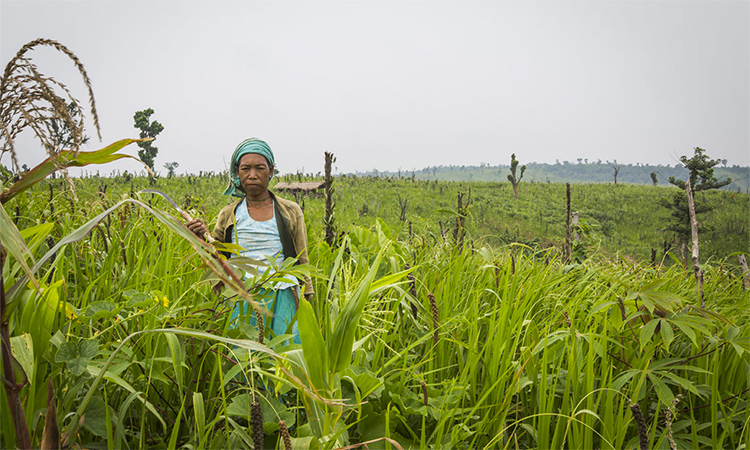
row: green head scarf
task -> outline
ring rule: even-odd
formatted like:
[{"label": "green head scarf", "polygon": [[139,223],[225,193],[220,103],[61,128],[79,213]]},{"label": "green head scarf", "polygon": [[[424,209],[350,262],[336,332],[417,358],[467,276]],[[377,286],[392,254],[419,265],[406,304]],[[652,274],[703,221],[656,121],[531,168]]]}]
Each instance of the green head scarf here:
[{"label": "green head scarf", "polygon": [[241,198],[245,196],[245,193],[241,186],[240,180],[236,172],[241,158],[244,154],[255,153],[264,156],[271,166],[275,166],[274,156],[272,151],[266,142],[256,138],[249,138],[240,143],[235,150],[231,158],[230,177],[230,183],[222,195],[230,195]]}]

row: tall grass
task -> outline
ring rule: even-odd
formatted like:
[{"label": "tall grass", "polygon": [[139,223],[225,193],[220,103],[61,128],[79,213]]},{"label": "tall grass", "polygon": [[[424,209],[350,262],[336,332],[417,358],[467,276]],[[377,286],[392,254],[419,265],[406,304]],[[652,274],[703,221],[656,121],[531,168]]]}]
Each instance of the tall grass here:
[{"label": "tall grass", "polygon": [[[367,447],[442,448],[635,448],[640,440],[630,406],[637,403],[646,418],[648,445],[669,447],[669,436],[679,448],[737,448],[748,442],[750,321],[746,307],[749,298],[734,267],[719,260],[705,268],[707,310],[696,309],[695,286],[690,272],[677,265],[648,265],[593,253],[580,264],[562,265],[554,250],[519,244],[486,246],[473,234],[473,243],[460,250],[430,222],[413,219],[415,232],[409,236],[406,226],[375,219],[366,227],[350,226],[343,247],[330,249],[317,225],[316,200],[306,199],[311,262],[317,269],[316,296],[304,314],[310,329],[319,329],[321,343],[315,351],[307,339],[301,349],[271,335],[267,346],[247,345],[258,336],[250,326],[230,329],[226,318],[235,298],[214,293],[203,262],[189,242],[145,210],[132,204],[121,206],[99,223],[84,239],[60,248],[39,273],[41,294],[29,289],[11,319],[15,353],[27,335],[33,350],[30,379],[22,392],[33,443],[41,439],[46,391],[44,380],[52,377],[61,429],[70,428],[72,414],[81,410],[82,426],[72,438],[82,446],[104,441],[108,448],[160,446],[171,448],[252,448],[250,404],[255,395],[263,409],[266,447],[282,446],[279,420],[288,424],[294,445],[332,447],[380,439]],[[104,179],[80,179],[76,181],[80,203],[70,203],[67,193],[41,185],[6,204],[36,259],[91,218],[130,195],[131,184]],[[345,329],[353,331],[351,356],[313,377],[310,359],[343,338],[335,331],[354,298],[364,299],[361,311]],[[180,185],[174,180],[162,180],[181,203],[191,200],[191,207],[210,223],[221,206],[214,196],[200,196],[210,179]],[[3,403],[1,446],[13,447],[14,435]],[[7,289],[21,274],[12,263],[3,266]],[[140,199],[156,209],[169,208],[162,200],[146,195]],[[351,203],[337,201],[337,215],[344,218]],[[373,277],[366,292],[357,293],[367,275]],[[411,292],[405,272],[407,264],[416,286]],[[473,188],[473,203],[484,198]],[[323,426],[311,426],[317,414]]]}]

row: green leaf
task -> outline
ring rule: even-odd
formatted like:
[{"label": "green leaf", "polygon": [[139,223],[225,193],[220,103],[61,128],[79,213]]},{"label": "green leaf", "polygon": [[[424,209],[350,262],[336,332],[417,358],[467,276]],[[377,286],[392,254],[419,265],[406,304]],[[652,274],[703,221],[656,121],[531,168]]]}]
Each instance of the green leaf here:
[{"label": "green leaf", "polygon": [[[96,378],[92,383],[75,413],[71,415],[69,423],[64,432],[65,434],[72,435],[83,411],[93,396],[95,391],[105,377],[105,374],[111,375],[106,369],[111,365],[118,354],[126,345],[128,341],[139,335],[155,333],[157,334],[166,333],[172,333],[221,342],[231,346],[234,346],[266,354],[276,359],[281,359],[281,356],[273,352],[271,349],[256,342],[243,340],[231,339],[196,330],[188,329],[172,328],[174,329],[155,329],[143,330],[132,333],[122,340],[112,353],[102,369],[89,367],[89,372],[96,373]],[[156,416],[160,421],[166,431],[166,425],[160,415],[157,414],[150,403],[146,400],[142,400]],[[124,381],[120,379],[122,385],[128,385]],[[307,392],[312,395],[315,394]]]},{"label": "green leaf", "polygon": [[666,284],[667,280],[663,279],[656,279],[642,286],[640,290],[641,293],[645,292],[654,291],[659,291],[661,287],[662,287]]},{"label": "green leaf", "polygon": [[736,342],[730,342],[732,346],[737,353],[738,357],[742,357],[743,353],[747,351],[747,350],[743,348],[743,347]]},{"label": "green leaf", "polygon": [[653,313],[655,306],[654,302],[652,301],[651,297],[641,294],[639,297],[641,300],[644,306],[649,312],[649,313],[653,314]]},{"label": "green leaf", "polygon": [[113,302],[107,301],[98,301],[90,304],[84,312],[84,316],[92,320],[92,321],[96,321],[103,318],[108,319],[113,317],[122,309],[116,306]]},{"label": "green leaf", "polygon": [[241,440],[245,443],[245,448],[252,448],[253,444],[252,438],[247,434],[246,427],[242,426],[232,419],[227,417],[227,420],[231,425],[233,429],[233,433]]},{"label": "green leaf", "polygon": [[552,349],[556,343],[565,339],[569,337],[570,335],[569,331],[562,330],[550,333],[540,340],[534,349],[532,353],[535,355],[542,351],[546,349]]},{"label": "green leaf", "polygon": [[94,396],[86,407],[83,425],[96,436],[107,438],[107,421],[106,410],[107,406],[101,398]]},{"label": "green leaf", "polygon": [[660,333],[665,344],[666,350],[669,351],[670,346],[674,338],[674,334],[673,329],[669,321],[662,319],[659,320],[661,327],[661,333]]},{"label": "green leaf", "polygon": [[694,331],[689,324],[683,322],[678,318],[674,318],[671,322],[675,325],[689,338],[695,347],[698,347],[697,337]]},{"label": "green leaf", "polygon": [[665,382],[659,377],[655,374],[651,373],[646,374],[652,383],[659,399],[661,403],[667,406],[671,405],[672,401],[674,400],[674,396],[671,390]]},{"label": "green leaf", "polygon": [[600,420],[600,416],[595,412],[591,410],[587,409],[583,409],[575,412],[574,417],[580,415],[584,414],[589,415],[597,419],[598,420]]},{"label": "green leaf", "polygon": [[183,359],[184,361],[183,349],[177,336],[173,334],[165,334],[164,337],[166,338],[170,351],[172,359],[172,362],[179,389],[182,391],[184,390],[183,379]]},{"label": "green leaf", "polygon": [[94,338],[90,339],[82,340],[79,344],[80,352],[80,356],[82,357],[91,359],[97,355],[98,351],[98,341]]},{"label": "green leaf", "polygon": [[47,222],[31,226],[20,231],[20,234],[24,240],[30,252],[36,251],[40,244],[46,240],[51,232],[55,227],[56,223]]},{"label": "green leaf", "polygon": [[[158,419],[165,430],[166,430],[166,424],[152,403],[145,399],[142,393],[135,390],[135,388],[122,378],[119,376],[108,370],[104,372],[99,368],[89,364],[87,371],[98,379],[102,378],[114,383],[123,388],[134,396],[131,398],[140,400],[152,414]],[[93,398],[93,390],[90,390],[91,398]]]},{"label": "green leaf", "polygon": [[171,432],[169,442],[167,448],[169,450],[175,450],[178,438],[180,433],[179,433],[181,425],[181,420],[183,413],[185,409],[185,397],[183,397],[183,401],[176,417],[174,426]]},{"label": "green leaf", "polygon": [[[70,243],[79,241],[89,234],[100,222],[115,210],[126,203],[132,203],[144,209],[154,216],[167,228],[186,240],[201,258],[208,268],[217,275],[220,280],[237,294],[249,302],[254,303],[253,299],[242,284],[235,281],[225,270],[220,261],[213,257],[214,253],[213,247],[197,237],[185,226],[174,218],[139,201],[129,198],[121,201],[98,215],[79,228],[63,238],[36,263],[27,276],[31,279],[31,274],[35,272],[50,258],[58,252],[61,247]],[[12,298],[18,290],[22,290],[27,281],[22,278],[9,290],[7,295]],[[0,235],[0,239],[4,239],[4,236]],[[0,232],[2,232],[2,226],[0,226]]]},{"label": "green leaf", "polygon": [[34,264],[34,259],[25,243],[19,231],[3,206],[0,209],[0,241],[2,245],[21,267],[24,272],[38,290],[38,283],[33,274],[36,270],[32,271],[27,262],[28,259]]},{"label": "green leaf", "polygon": [[[13,358],[17,361],[29,381],[33,383],[34,371],[34,354],[33,341],[31,335],[27,333],[25,333],[19,336],[15,336],[10,338],[11,349]],[[16,382],[20,384],[21,380],[16,376]]]},{"label": "green leaf", "polygon": [[664,377],[668,378],[683,389],[687,390],[696,395],[701,396],[700,392],[698,390],[693,383],[689,380],[670,372],[659,372],[664,375]]},{"label": "green leaf", "polygon": [[[663,358],[653,361],[648,364],[648,370],[652,371],[656,371],[661,369],[683,363],[683,359],[679,358],[669,357],[671,358]],[[686,366],[679,365],[681,369]]]},{"label": "green leaf", "polygon": [[202,393],[198,392],[194,392],[192,397],[193,399],[193,405],[195,421],[197,430],[196,431],[198,437],[203,436],[205,427],[205,411]]},{"label": "green leaf", "polygon": [[87,152],[79,151],[76,158],[75,152],[71,150],[60,151],[53,160],[51,156],[25,174],[22,178],[8,189],[0,194],[0,203],[4,204],[8,201],[61,168],[72,167],[82,167],[91,164],[103,164],[124,158],[129,158],[141,161],[132,156],[124,154],[116,154],[117,151],[134,142],[143,141],[140,139],[124,139],[111,144],[103,149]]},{"label": "green leaf", "polygon": [[303,298],[300,302],[298,314],[298,327],[302,344],[303,355],[308,369],[308,374],[314,387],[318,389],[330,389],[328,378],[329,359],[326,351],[326,347],[315,316],[314,310],[308,301]]},{"label": "green leaf", "polygon": [[640,333],[640,346],[641,352],[644,348],[651,340],[655,331],[655,329],[659,322],[658,320],[651,320],[641,328]]},{"label": "green leaf", "polygon": [[317,437],[313,436],[308,436],[304,437],[291,437],[292,450],[307,450],[316,449],[320,447]]},{"label": "green leaf", "polygon": [[77,342],[68,341],[62,344],[59,349],[55,357],[55,362],[64,362],[69,370],[75,375],[79,376],[85,371],[87,366],[90,362],[98,353],[98,343],[96,339],[88,339]]},{"label": "green leaf", "polygon": [[[357,425],[359,434],[362,441],[377,439],[387,435],[386,433],[389,428],[388,421],[393,422],[394,417],[389,417],[387,413],[383,411],[376,411],[372,403],[368,403],[363,406],[362,420]],[[395,424],[391,423],[391,429],[395,428]]]},{"label": "green leaf", "polygon": [[[269,434],[278,430],[278,420],[284,420],[289,427],[294,426],[296,419],[295,414],[291,411],[274,397],[269,398],[263,395],[256,394],[261,407],[262,415],[264,419],[264,430]],[[227,416],[240,417],[250,420],[251,416],[251,406],[254,394],[246,393],[235,396],[227,407],[226,412]]]},{"label": "green leaf", "polygon": [[132,289],[127,289],[129,290],[122,291],[121,295],[126,299],[130,300],[131,299],[135,296],[141,293],[140,291]]},{"label": "green leaf", "polygon": [[128,308],[137,308],[146,309],[152,306],[156,301],[153,296],[142,292],[137,292],[130,297],[128,304],[127,303]]},{"label": "green leaf", "polygon": [[234,416],[241,417],[249,419],[251,417],[251,413],[252,395],[245,393],[233,397],[231,403],[227,406],[226,411],[227,416]]},{"label": "green leaf", "polygon": [[360,283],[352,296],[344,306],[336,320],[333,328],[333,332],[327,343],[328,354],[330,361],[330,369],[336,374],[348,367],[351,361],[353,344],[356,331],[360,318],[369,297],[371,285],[377,273],[381,259],[387,247],[383,247],[378,254],[365,277]]},{"label": "green leaf", "polygon": [[365,398],[370,395],[380,396],[384,390],[384,383],[383,379],[378,377],[370,370],[364,367],[354,366],[350,366],[341,373],[342,377],[347,376],[355,383],[363,398]]}]

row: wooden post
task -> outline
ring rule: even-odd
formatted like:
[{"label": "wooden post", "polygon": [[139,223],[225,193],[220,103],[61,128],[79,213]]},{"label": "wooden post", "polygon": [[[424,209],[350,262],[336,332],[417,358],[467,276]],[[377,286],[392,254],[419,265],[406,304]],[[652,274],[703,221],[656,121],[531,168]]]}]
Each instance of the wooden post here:
[{"label": "wooden post", "polygon": [[464,243],[465,231],[465,219],[468,212],[469,206],[471,199],[471,189],[469,189],[465,205],[463,201],[464,194],[460,192],[457,193],[457,216],[453,234],[454,240],[457,244],[461,254]]},{"label": "wooden post", "polygon": [[697,284],[697,295],[700,302],[701,308],[705,308],[705,300],[703,296],[703,274],[699,264],[699,251],[698,228],[698,223],[696,218],[693,192],[691,186],[690,179],[686,183],[686,192],[691,225],[692,249],[692,262]]},{"label": "wooden post", "polygon": [[462,204],[463,197],[463,193],[459,191],[457,194],[457,213],[454,226],[453,233],[454,242],[459,246],[459,240],[461,235],[460,230],[461,220],[460,220],[463,209],[463,202]]},{"label": "wooden post", "polygon": [[333,196],[333,189],[332,185],[333,181],[331,174],[331,164],[337,160],[331,152],[325,152],[325,211],[324,215],[325,235],[325,240],[331,248],[334,246],[336,240],[335,231],[335,224]]},{"label": "wooden post", "polygon": [[[572,212],[571,221],[571,226],[574,227],[578,224],[579,220],[579,212],[575,211],[577,212]],[[576,242],[580,242],[581,240],[581,235],[577,231],[573,233],[573,238]]]}]

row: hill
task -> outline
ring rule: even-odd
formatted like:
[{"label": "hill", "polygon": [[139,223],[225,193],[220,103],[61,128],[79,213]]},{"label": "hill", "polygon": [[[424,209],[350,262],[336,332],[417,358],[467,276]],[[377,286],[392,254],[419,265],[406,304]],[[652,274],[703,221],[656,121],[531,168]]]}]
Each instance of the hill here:
[{"label": "hill", "polygon": [[[617,183],[653,185],[651,173],[657,174],[657,185],[669,186],[668,180],[671,175],[679,179],[687,179],[688,171],[680,164],[670,165],[619,164],[615,162],[582,162],[572,163],[565,161],[554,164],[532,162],[527,164],[523,180],[530,183],[614,183],[615,167],[619,168]],[[462,181],[506,182],[509,172],[509,165],[496,165],[482,164],[478,166],[432,166],[412,171],[388,172],[373,171],[356,174],[365,176],[412,177],[422,180]],[[719,179],[731,178],[733,182],[723,189],[727,190],[746,193],[750,192],[750,167],[734,166],[726,167],[718,166],[714,168],[715,176]]]}]

